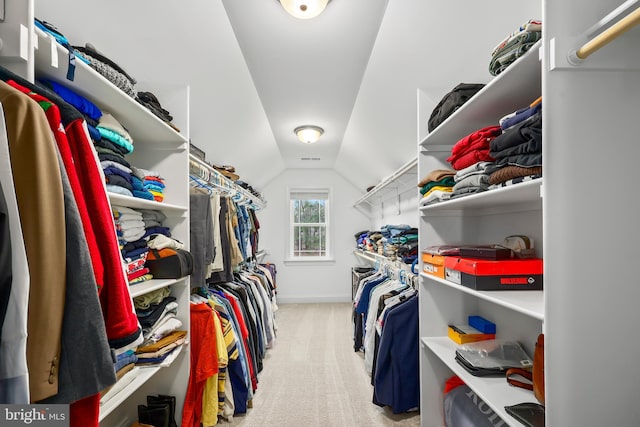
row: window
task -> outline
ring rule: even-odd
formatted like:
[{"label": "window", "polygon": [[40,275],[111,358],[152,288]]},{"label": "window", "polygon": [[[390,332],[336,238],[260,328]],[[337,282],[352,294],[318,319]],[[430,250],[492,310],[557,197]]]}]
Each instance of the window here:
[{"label": "window", "polygon": [[289,194],[290,210],[290,233],[289,258],[297,260],[326,260],[331,258],[329,219],[330,200],[328,189],[302,189],[298,190],[290,190]]}]

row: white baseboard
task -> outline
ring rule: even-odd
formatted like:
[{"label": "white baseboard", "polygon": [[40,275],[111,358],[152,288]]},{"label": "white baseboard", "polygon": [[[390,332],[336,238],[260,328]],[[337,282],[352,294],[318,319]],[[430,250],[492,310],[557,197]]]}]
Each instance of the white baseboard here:
[{"label": "white baseboard", "polygon": [[298,296],[300,297],[292,296],[281,296],[277,295],[276,298],[278,304],[301,303],[338,303],[351,302],[351,295],[337,296]]}]

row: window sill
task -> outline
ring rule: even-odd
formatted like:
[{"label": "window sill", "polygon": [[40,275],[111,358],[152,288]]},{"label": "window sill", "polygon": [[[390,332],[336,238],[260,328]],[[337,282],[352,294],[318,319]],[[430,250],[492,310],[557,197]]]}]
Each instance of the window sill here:
[{"label": "window sill", "polygon": [[334,264],[336,259],[332,258],[288,258],[284,260],[284,264]]}]

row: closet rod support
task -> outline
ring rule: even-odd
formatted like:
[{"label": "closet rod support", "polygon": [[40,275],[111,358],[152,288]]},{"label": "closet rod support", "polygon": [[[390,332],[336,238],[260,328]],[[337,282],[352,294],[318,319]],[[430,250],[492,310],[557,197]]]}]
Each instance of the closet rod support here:
[{"label": "closet rod support", "polygon": [[639,7],[616,23],[611,26],[576,50],[569,53],[568,60],[572,65],[578,65],[585,59],[603,47],[607,45],[640,23],[640,7]]}]

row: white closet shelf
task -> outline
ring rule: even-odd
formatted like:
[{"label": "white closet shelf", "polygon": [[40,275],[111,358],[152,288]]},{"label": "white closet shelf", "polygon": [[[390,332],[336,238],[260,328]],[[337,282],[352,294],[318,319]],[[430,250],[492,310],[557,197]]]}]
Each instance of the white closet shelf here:
[{"label": "white closet shelf", "polygon": [[175,284],[184,281],[184,277],[179,279],[154,279],[150,280],[140,283],[131,285],[129,287],[132,298],[146,294],[152,291],[174,285]]},{"label": "white closet shelf", "polygon": [[504,377],[477,377],[472,375],[455,361],[455,352],[458,345],[447,337],[423,337],[421,340],[422,345],[432,352],[441,360],[458,376],[486,403],[509,425],[514,427],[521,426],[520,422],[516,420],[505,411],[504,407],[524,402],[536,402],[533,392],[515,387],[509,385]]},{"label": "white closet shelf", "polygon": [[481,128],[492,125],[497,125],[500,118],[518,109],[525,107],[541,95],[540,51],[541,41],[530,49],[527,53],[510,65],[507,69],[497,76],[430,133],[420,143],[424,150],[428,150],[432,147],[452,146],[461,138]]},{"label": "white closet shelf", "polygon": [[423,215],[436,216],[450,215],[453,212],[460,212],[478,216],[489,213],[502,212],[507,212],[511,206],[511,211],[530,210],[538,210],[542,209],[542,199],[541,195],[543,178],[539,178],[531,181],[524,182],[506,187],[493,189],[480,193],[466,196],[421,207],[419,210]]},{"label": "white closet shelf", "polygon": [[420,276],[429,280],[424,284],[427,286],[439,286],[443,285],[455,289],[473,296],[507,308],[539,320],[544,320],[544,291],[527,290],[515,291],[478,291],[462,285],[421,272]]},{"label": "white closet shelf", "polygon": [[138,376],[122,390],[100,407],[100,411],[99,420],[101,421],[109,415],[114,410],[131,396],[135,391],[152,378],[155,374],[159,372],[162,368],[158,366],[152,367],[141,367]]},{"label": "white closet shelf", "polygon": [[155,375],[163,369],[169,367],[175,363],[178,358],[183,357],[185,346],[181,345],[174,350],[175,356],[171,364],[165,367],[161,366],[137,366],[141,370],[134,380],[103,405],[100,408],[99,420],[100,422],[116,409],[141,387],[150,380]]},{"label": "white closet shelf", "polygon": [[394,196],[397,196],[406,192],[411,189],[417,190],[417,156],[405,164],[382,181],[356,201],[353,206],[356,207],[364,203],[372,204],[372,200],[381,201],[387,200]]},{"label": "white closet shelf", "polygon": [[113,193],[108,193],[109,199],[112,205],[129,207],[135,209],[161,210],[166,213],[174,212],[180,214],[188,211],[188,208],[186,207],[153,201],[129,196]]},{"label": "white closet shelf", "polygon": [[112,113],[117,119],[130,133],[138,138],[143,138],[145,142],[156,145],[158,149],[166,148],[183,149],[188,145],[188,138],[178,132],[171,127],[84,62],[76,58],[75,62],[76,66],[74,80],[70,81],[66,78],[68,63],[68,51],[43,31],[36,28],[36,34],[38,38],[37,49],[35,50],[36,78],[48,78],[68,87],[73,87],[73,91],[90,100],[100,107],[103,111]]}]

